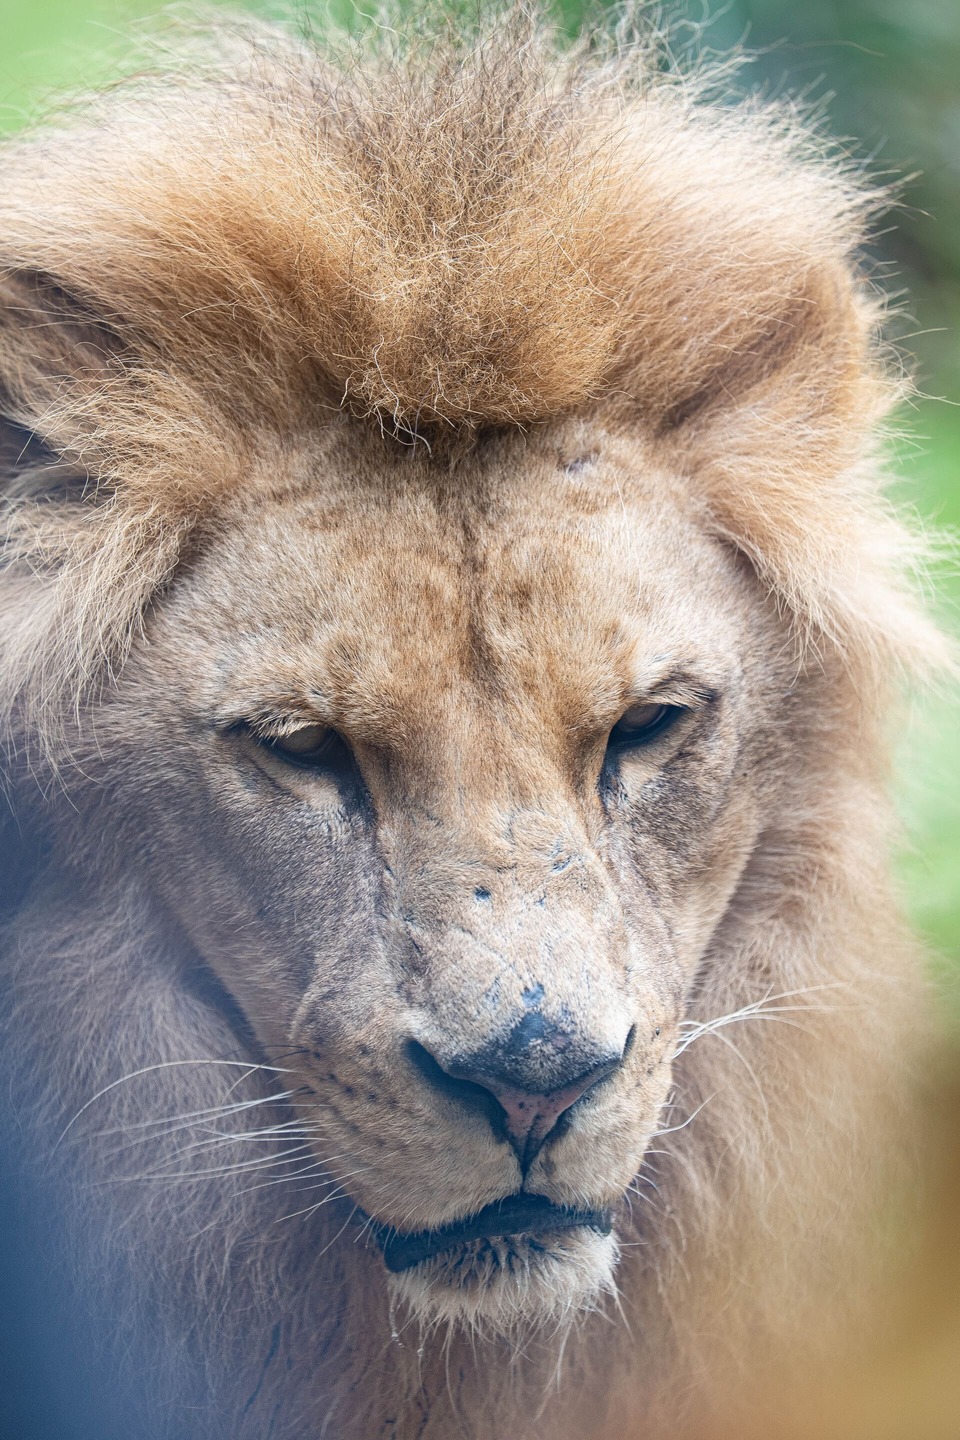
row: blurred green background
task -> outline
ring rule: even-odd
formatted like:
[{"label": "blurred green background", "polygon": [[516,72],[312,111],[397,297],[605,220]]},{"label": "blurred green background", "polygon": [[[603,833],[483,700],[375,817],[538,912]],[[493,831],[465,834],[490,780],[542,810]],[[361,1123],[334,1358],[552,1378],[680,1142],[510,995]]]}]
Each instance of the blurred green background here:
[{"label": "blurred green background", "polygon": [[[822,107],[829,129],[851,154],[900,179],[900,202],[876,247],[892,292],[909,294],[908,314],[898,322],[898,341],[915,358],[922,397],[902,417],[908,434],[896,451],[903,499],[937,527],[960,531],[960,8],[960,0],[717,0],[670,5],[678,46],[723,51],[742,42],[752,56],[740,83],[770,93],[801,93]],[[905,828],[901,868],[915,922],[930,939],[948,1023],[960,1038],[960,704],[952,696],[917,698],[901,738],[898,783]],[[130,21],[149,16],[160,7],[145,0],[0,0],[0,129],[12,131],[45,106],[48,98],[104,78],[125,65]],[[930,597],[954,632],[960,631],[960,563],[955,556],[935,578]],[[347,16],[351,0],[333,0],[328,12],[313,3],[306,7],[318,29],[325,13]],[[582,19],[582,0],[559,0],[559,14],[572,30]],[[268,0],[253,0],[250,8],[270,13]]]}]

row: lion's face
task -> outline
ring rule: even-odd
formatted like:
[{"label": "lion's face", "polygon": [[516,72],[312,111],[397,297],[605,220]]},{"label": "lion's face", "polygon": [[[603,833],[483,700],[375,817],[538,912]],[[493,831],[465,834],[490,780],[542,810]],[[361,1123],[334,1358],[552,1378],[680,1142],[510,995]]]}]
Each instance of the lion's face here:
[{"label": "lion's face", "polygon": [[[266,466],[154,611],[145,638],[99,722],[98,742],[125,846],[131,848],[194,949],[238,1003],[331,1174],[375,1223],[416,1237],[396,1284],[427,1313],[505,1323],[588,1302],[609,1282],[617,1243],[604,1224],[636,1174],[662,1111],[686,995],[765,817],[763,744],[790,664],[776,615],[739,559],[709,534],[676,478],[661,473],[640,445],[577,429],[492,445],[439,484],[429,463],[351,438],[346,426],[318,453]],[[484,1210],[519,1193],[549,1200],[508,1237],[510,1209]],[[454,1227],[483,1210],[479,1236]]]}]

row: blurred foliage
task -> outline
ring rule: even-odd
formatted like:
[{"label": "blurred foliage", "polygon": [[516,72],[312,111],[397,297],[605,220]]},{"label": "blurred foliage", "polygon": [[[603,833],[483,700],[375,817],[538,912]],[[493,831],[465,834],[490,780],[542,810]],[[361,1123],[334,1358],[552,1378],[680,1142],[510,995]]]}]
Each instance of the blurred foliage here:
[{"label": "blurred foliage", "polygon": [[[917,360],[918,381],[926,395],[904,419],[914,439],[899,446],[902,497],[936,525],[960,528],[960,353],[956,340],[960,315],[960,0],[733,0],[667,0],[666,11],[675,28],[677,48],[723,52],[742,43],[750,57],[739,83],[775,95],[788,92],[805,97],[851,156],[895,180],[899,198],[889,229],[875,242],[880,273],[895,294],[905,291],[910,298],[897,322],[897,339]],[[917,701],[900,749],[899,785],[909,842],[902,865],[912,912],[940,956],[939,971],[951,996],[947,1013],[960,1025],[960,710],[951,696]],[[127,62],[129,26],[160,8],[146,0],[0,0],[0,128],[14,130],[52,95],[101,81]],[[955,562],[938,581],[933,600],[955,631],[960,610],[960,579]],[[331,0],[330,5],[302,4],[315,26],[350,16],[351,0]],[[558,16],[572,32],[583,22],[583,0],[556,0]],[[268,14],[276,8],[269,0],[251,0],[247,7]],[[475,0],[446,0],[468,13]]]}]

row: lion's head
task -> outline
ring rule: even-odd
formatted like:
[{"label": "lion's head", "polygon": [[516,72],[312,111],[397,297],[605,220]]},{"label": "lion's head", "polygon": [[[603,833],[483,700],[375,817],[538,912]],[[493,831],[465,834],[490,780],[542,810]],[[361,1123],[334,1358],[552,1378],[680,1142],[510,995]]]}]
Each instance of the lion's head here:
[{"label": "lion's head", "polygon": [[[544,38],[497,40],[343,76],[276,33],[229,38],[216,65],[124,87],[59,131],[12,144],[0,214],[3,312],[0,351],[8,495],[4,707],[11,792],[23,826],[53,846],[39,886],[85,884],[114,909],[94,970],[123,1002],[122,1064],[99,1044],[88,998],[60,1090],[62,1121],[131,1075],[230,1059],[274,1097],[270,1185],[328,1184],[303,1210],[334,1205],[329,1246],[370,1244],[381,1279],[424,1320],[464,1320],[495,1334],[587,1312],[632,1276],[651,1305],[671,1224],[723,1246],[724,1207],[754,1209],[755,1231],[794,1235],[797,1212],[829,1210],[847,1183],[827,1102],[854,1058],[865,1095],[883,1085],[877,1028],[824,1025],[815,997],[878,975],[875,927],[890,929],[882,861],[879,720],[892,666],[936,649],[897,578],[906,542],[881,502],[868,445],[894,388],[876,358],[877,304],[853,256],[870,201],[779,114],[711,110],[673,78],[636,77],[637,54],[555,61]],[[762,1081],[738,1045],[697,1065],[693,1040],[762,1009],[805,1017]],[[637,1219],[624,1199],[661,1156],[661,1218]],[[793,1123],[801,1075],[817,1074],[823,1124]],[[720,1091],[721,1120],[675,1136]],[[741,1063],[762,1104],[724,1089]],[[72,995],[85,993],[84,954],[71,952]],[[638,1234],[655,1256],[617,1256]],[[753,1188],[735,1173],[742,1158],[765,1179]],[[39,988],[19,971],[15,1008]]]}]

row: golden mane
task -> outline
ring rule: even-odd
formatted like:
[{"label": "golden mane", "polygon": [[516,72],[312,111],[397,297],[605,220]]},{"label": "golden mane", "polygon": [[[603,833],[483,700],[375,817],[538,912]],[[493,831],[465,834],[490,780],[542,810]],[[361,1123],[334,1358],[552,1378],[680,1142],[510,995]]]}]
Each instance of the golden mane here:
[{"label": "golden mane", "polygon": [[[192,68],[176,55],[170,72],[124,84],[54,131],[42,130],[13,146],[2,220],[3,268],[40,276],[36,305],[71,303],[104,332],[99,358],[146,393],[171,376],[244,424],[289,426],[292,414],[311,424],[342,403],[405,434],[536,422],[571,411],[616,389],[648,425],[667,425],[730,385],[731,371],[779,368],[779,353],[842,328],[848,360],[833,384],[849,389],[863,379],[877,307],[865,292],[850,295],[847,273],[875,195],[822,156],[785,107],[723,108],[703,103],[707,80],[662,73],[654,38],[558,50],[553,34],[516,13],[491,35],[375,52],[342,71],[306,45],[271,28],[215,31]],[[108,434],[114,412],[106,395],[97,417]],[[860,310],[863,323],[850,334],[850,307]]]}]

